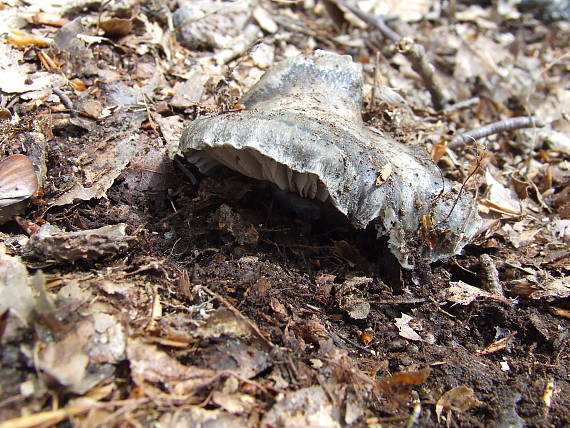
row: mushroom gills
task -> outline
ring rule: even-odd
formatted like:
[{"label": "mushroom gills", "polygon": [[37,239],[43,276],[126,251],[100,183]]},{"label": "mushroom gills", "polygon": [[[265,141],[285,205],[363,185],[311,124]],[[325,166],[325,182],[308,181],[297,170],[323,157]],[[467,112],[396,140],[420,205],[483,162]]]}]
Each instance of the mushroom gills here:
[{"label": "mushroom gills", "polygon": [[[238,150],[228,145],[205,150],[195,151],[186,156],[187,160],[198,168],[201,173],[207,174],[214,168],[221,164],[246,176],[260,180],[272,182],[282,191],[297,194],[302,198],[315,199],[324,203],[330,198],[327,188],[319,179],[316,174],[296,171],[252,149],[246,149]],[[291,202],[295,204],[301,202]]]}]

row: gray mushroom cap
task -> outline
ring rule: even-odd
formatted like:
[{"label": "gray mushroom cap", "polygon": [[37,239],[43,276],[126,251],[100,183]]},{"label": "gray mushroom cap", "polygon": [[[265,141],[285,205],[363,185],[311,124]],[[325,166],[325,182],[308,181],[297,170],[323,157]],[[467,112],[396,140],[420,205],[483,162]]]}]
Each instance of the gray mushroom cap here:
[{"label": "gray mushroom cap", "polygon": [[374,220],[379,236],[388,235],[390,249],[404,267],[411,268],[419,258],[429,262],[457,254],[476,232],[480,223],[473,199],[468,195],[455,193],[425,151],[389,139],[366,127],[361,119],[362,97],[362,68],[349,57],[323,51],[317,51],[311,54],[290,58],[271,68],[241,100],[246,110],[197,119],[186,128],[181,139],[180,151],[203,172],[208,172],[213,166],[222,164],[247,176],[275,183],[280,189],[296,193],[305,198],[329,201],[358,228],[364,228]]}]

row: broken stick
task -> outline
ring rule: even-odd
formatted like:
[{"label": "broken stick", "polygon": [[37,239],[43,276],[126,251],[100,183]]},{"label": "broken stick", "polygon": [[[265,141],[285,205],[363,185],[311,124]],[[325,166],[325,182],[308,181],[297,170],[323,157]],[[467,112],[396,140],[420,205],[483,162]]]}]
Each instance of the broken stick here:
[{"label": "broken stick", "polygon": [[410,62],[414,71],[419,74],[423,82],[430,94],[433,106],[437,111],[442,109],[449,103],[441,87],[436,80],[433,66],[427,59],[425,48],[422,45],[415,42],[410,38],[401,36],[395,31],[390,28],[383,19],[363,11],[358,7],[343,0],[329,0],[345,8],[368,24],[377,29],[381,32],[383,36],[395,42],[399,50]]},{"label": "broken stick", "polygon": [[527,116],[511,118],[495,122],[476,129],[465,132],[454,137],[448,145],[449,148],[456,148],[462,146],[468,142],[477,140],[500,132],[533,127],[544,127],[545,125],[542,121],[535,117]]}]

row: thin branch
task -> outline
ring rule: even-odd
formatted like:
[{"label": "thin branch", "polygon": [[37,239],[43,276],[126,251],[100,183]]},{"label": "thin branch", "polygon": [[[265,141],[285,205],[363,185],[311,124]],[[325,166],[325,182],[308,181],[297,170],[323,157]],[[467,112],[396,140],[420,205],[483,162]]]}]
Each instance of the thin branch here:
[{"label": "thin branch", "polygon": [[52,89],[53,93],[57,95],[62,103],[69,111],[71,117],[77,117],[77,114],[74,108],[73,102],[71,100],[61,89],[54,87]]},{"label": "thin branch", "polygon": [[400,53],[404,54],[411,64],[414,71],[420,75],[424,84],[428,90],[431,96],[432,103],[435,109],[440,110],[444,108],[447,103],[447,100],[440,85],[436,81],[435,70],[433,66],[427,59],[425,48],[420,44],[414,42],[411,38],[406,37],[401,39],[397,42],[397,46]]},{"label": "thin branch", "polygon": [[447,104],[447,100],[440,86],[436,81],[433,64],[432,66],[427,59],[425,48],[421,45],[414,42],[411,38],[403,37],[395,31],[390,28],[382,18],[365,12],[356,6],[344,0],[330,0],[333,2],[345,8],[369,25],[379,30],[383,36],[391,40],[396,43],[400,52],[405,55],[410,62],[414,71],[418,73],[426,87],[430,93],[433,105],[435,109],[440,110]]},{"label": "thin branch", "polygon": [[401,36],[387,25],[384,20],[379,17],[370,14],[363,11],[358,7],[349,3],[344,0],[331,0],[332,2],[345,8],[362,20],[368,24],[376,28],[381,32],[383,36],[397,43],[401,38]]},{"label": "thin branch", "polygon": [[485,278],[489,286],[489,290],[496,295],[504,298],[504,294],[499,278],[499,274],[497,269],[491,257],[487,254],[482,254],[479,258],[482,267],[485,273],[486,278]]},{"label": "thin branch", "polygon": [[268,349],[274,349],[275,345],[264,335],[256,324],[245,315],[241,312],[225,298],[219,294],[205,286],[203,284],[199,287],[212,297],[216,298],[232,312],[236,316],[246,322],[257,336],[270,348]]},{"label": "thin branch", "polygon": [[364,347],[355,342],[350,339],[343,336],[337,333],[336,332],[333,336],[330,331],[329,333],[333,338],[334,341],[334,336],[338,337],[347,343],[354,347],[360,351],[368,354],[373,356],[377,356],[376,352],[370,349]]},{"label": "thin branch", "polygon": [[461,197],[467,183],[481,168],[482,159],[482,155],[477,158],[475,167],[463,182],[455,200],[448,214],[445,218],[441,223],[447,222],[454,210]]},{"label": "thin branch", "polygon": [[489,124],[477,129],[471,130],[456,136],[452,140],[448,145],[449,148],[456,148],[462,146],[468,142],[473,141],[492,135],[502,132],[507,131],[525,128],[543,127],[546,125],[536,117],[528,116],[519,117],[511,118]]},{"label": "thin branch", "polygon": [[480,102],[480,98],[478,97],[474,97],[456,103],[448,106],[444,108],[444,113],[449,113],[468,108],[472,107],[479,104]]}]

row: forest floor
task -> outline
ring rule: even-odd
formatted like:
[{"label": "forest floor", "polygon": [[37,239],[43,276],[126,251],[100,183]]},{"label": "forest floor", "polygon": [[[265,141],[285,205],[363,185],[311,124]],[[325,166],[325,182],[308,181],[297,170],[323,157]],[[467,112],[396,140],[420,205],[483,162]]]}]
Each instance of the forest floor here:
[{"label": "forest floor", "polygon": [[[0,2],[1,156],[24,154],[33,162],[38,182],[27,194],[12,197],[10,184],[22,180],[25,162],[12,168],[0,161],[0,242],[0,426],[124,426],[323,427],[354,426],[561,427],[570,425],[570,55],[570,22],[548,22],[537,8],[529,12],[501,2],[360,1],[350,4],[369,14],[358,17],[336,2],[242,1],[194,3],[194,15],[175,11],[184,1],[8,1]],[[363,67],[364,82],[363,120],[400,142],[425,148],[447,177],[475,196],[484,225],[459,255],[411,270],[403,269],[373,229],[357,230],[341,217],[311,222],[281,210],[266,185],[233,172],[204,177],[176,151],[183,126],[198,117],[239,109],[239,99],[275,62],[318,49],[349,55]],[[422,45],[443,96],[438,106],[406,55],[367,18],[384,7],[389,29]],[[536,117],[526,128],[494,132],[476,141],[456,142],[458,134],[513,117]],[[368,308],[364,316],[355,315],[345,303],[352,298]]]}]

